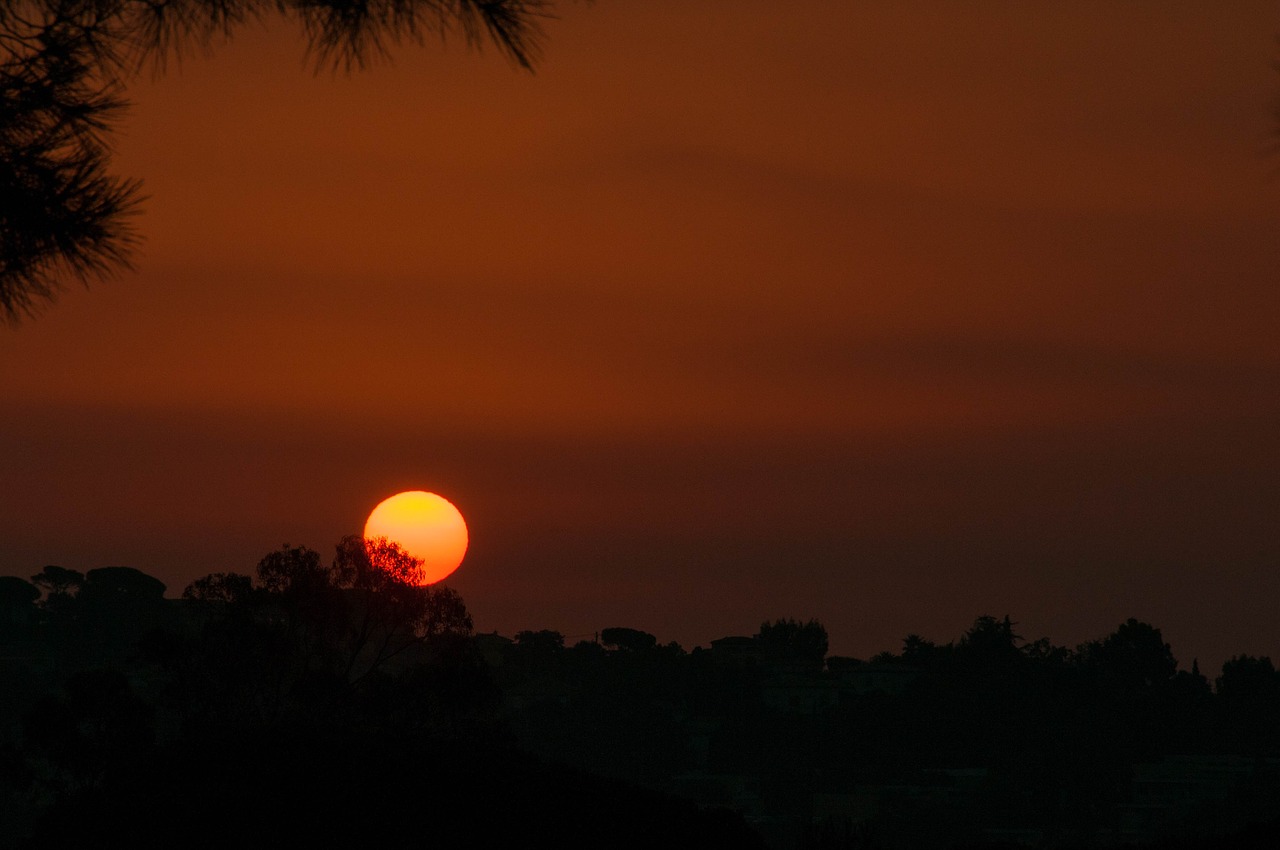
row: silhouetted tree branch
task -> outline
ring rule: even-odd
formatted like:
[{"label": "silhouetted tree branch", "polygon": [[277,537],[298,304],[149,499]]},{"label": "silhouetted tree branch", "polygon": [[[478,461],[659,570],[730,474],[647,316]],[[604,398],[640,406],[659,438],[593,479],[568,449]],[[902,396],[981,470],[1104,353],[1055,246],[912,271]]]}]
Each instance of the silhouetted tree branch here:
[{"label": "silhouetted tree branch", "polygon": [[232,36],[237,28],[273,14],[297,20],[306,36],[308,53],[317,67],[351,71],[388,56],[392,46],[424,43],[428,37],[460,37],[472,48],[490,41],[521,68],[531,69],[540,51],[540,19],[548,15],[546,0],[0,0],[0,316],[12,323],[54,300],[67,281],[89,282],[128,268],[138,237],[130,222],[141,200],[139,181],[110,174],[108,132],[126,104],[123,83],[149,60],[161,68],[168,57]]}]

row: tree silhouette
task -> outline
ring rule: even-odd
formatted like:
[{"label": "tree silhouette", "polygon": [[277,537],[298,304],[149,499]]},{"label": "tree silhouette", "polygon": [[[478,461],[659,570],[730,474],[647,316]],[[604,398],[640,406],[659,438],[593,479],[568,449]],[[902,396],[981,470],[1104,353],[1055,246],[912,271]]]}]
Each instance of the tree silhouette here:
[{"label": "tree silhouette", "polygon": [[1217,692],[1232,745],[1245,754],[1274,756],[1280,752],[1280,672],[1276,671],[1270,658],[1242,655],[1233,657],[1223,664],[1222,671],[1216,682]]},{"label": "tree silhouette", "polygon": [[781,661],[817,669],[821,668],[828,649],[828,635],[824,626],[814,618],[804,622],[788,618],[762,622],[759,633],[754,637]]},{"label": "tree silhouette", "polygon": [[657,644],[656,637],[651,634],[635,629],[624,627],[612,627],[601,630],[600,639],[605,646],[633,652],[641,652],[653,649]]},{"label": "tree silhouette", "polygon": [[214,573],[198,579],[185,589],[181,597],[186,600],[201,603],[234,604],[246,600],[253,591],[252,580],[249,576],[235,573]]},{"label": "tree silhouette", "polygon": [[258,566],[259,592],[255,594],[244,576],[217,574],[199,580],[184,592],[184,598],[205,602],[244,602],[264,611],[263,618],[279,624],[314,665],[327,666],[350,681],[372,673],[390,659],[412,647],[440,637],[470,635],[473,623],[459,595],[443,585],[420,586],[421,562],[384,538],[368,541],[354,534],[339,541],[333,561],[326,568],[317,552],[303,547],[284,547],[263,557]]},{"label": "tree silhouette", "polygon": [[1007,615],[1001,620],[989,615],[984,615],[977,618],[972,626],[959,641],[959,657],[980,665],[994,665],[1014,663],[1021,658],[1018,647],[1021,637],[1014,632],[1014,624]]},{"label": "tree silhouette", "polygon": [[1105,679],[1120,689],[1137,691],[1169,687],[1177,674],[1177,662],[1168,643],[1164,641],[1160,630],[1147,623],[1130,618],[1104,639],[1087,643],[1080,648],[1079,653],[1084,666],[1095,670]]},{"label": "tree silhouette", "polygon": [[54,299],[68,279],[85,283],[127,268],[138,237],[130,222],[140,203],[140,182],[109,174],[108,130],[127,104],[123,89],[129,77],[150,61],[159,69],[169,57],[231,37],[239,27],[274,13],[300,22],[315,66],[351,71],[388,55],[390,48],[403,43],[423,44],[428,36],[460,36],[473,48],[489,40],[521,68],[532,68],[542,36],[538,21],[547,14],[544,0],[149,0],[0,0],[0,315],[13,323]]},{"label": "tree silhouette", "polygon": [[524,652],[531,654],[549,655],[564,651],[564,635],[557,631],[544,629],[542,630],[524,630],[516,633],[514,637],[515,644]]},{"label": "tree silhouette", "polygon": [[10,576],[0,576],[0,639],[10,638],[28,631],[35,622],[37,610],[34,604],[40,596],[40,591],[36,586],[18,577]]},{"label": "tree silhouette", "polygon": [[390,659],[425,641],[449,635],[470,635],[473,624],[460,597],[450,589],[441,585],[418,585],[422,575],[422,561],[411,556],[385,537],[368,540],[352,534],[339,542],[331,571],[333,584],[343,591],[351,609],[346,621],[348,630],[344,638],[347,656],[345,674],[349,679],[361,677],[379,668]]},{"label": "tree silhouette", "polygon": [[163,599],[165,586],[163,582],[134,568],[121,566],[95,568],[87,573],[77,598],[84,605],[113,605],[136,606],[156,603]]},{"label": "tree silhouette", "polygon": [[328,565],[314,549],[285,545],[260,559],[254,578],[234,573],[215,573],[192,582],[183,592],[185,616],[169,635],[150,634],[143,655],[165,672],[170,704],[187,730],[226,731],[281,728],[297,723],[312,729],[377,718],[408,728],[450,722],[468,706],[483,706],[487,684],[477,661],[458,648],[468,646],[473,624],[460,595],[443,585],[416,585],[421,563],[392,543],[351,535],[340,541]]},{"label": "tree silhouette", "polygon": [[115,566],[89,570],[71,608],[78,626],[88,630],[98,649],[129,650],[143,634],[162,625],[166,612],[163,596],[166,587],[163,582],[134,568]]},{"label": "tree silhouette", "polygon": [[55,608],[66,603],[79,591],[85,580],[85,576],[78,571],[54,565],[46,565],[41,572],[31,577],[32,583],[43,590],[46,595],[43,603],[46,608]]}]

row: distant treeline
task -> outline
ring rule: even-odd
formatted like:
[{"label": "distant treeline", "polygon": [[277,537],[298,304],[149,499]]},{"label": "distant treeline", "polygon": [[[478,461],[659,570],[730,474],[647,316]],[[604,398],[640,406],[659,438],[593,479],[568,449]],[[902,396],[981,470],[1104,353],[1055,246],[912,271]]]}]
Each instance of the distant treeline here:
[{"label": "distant treeline", "polygon": [[313,550],[287,546],[262,558],[254,577],[225,572],[206,576],[186,588],[180,600],[164,599],[164,584],[135,569],[111,566],[82,573],[50,565],[30,579],[0,577],[0,848],[177,847],[499,846],[761,846],[757,834],[728,809],[710,810],[653,789],[587,774],[522,752],[502,716],[502,696],[473,639],[471,620],[459,595],[446,587],[409,584],[412,561],[392,544],[373,546],[354,536],[341,541],[330,563]]},{"label": "distant treeline", "polygon": [[1196,666],[1182,671],[1158,628],[1134,619],[1077,648],[1021,638],[1009,617],[982,616],[959,638],[943,645],[909,634],[899,648],[865,660],[828,656],[828,634],[817,620],[769,619],[755,635],[724,638],[691,652],[636,629],[616,625],[570,647],[552,630],[476,636],[463,601],[448,587],[410,585],[410,560],[393,545],[341,540],[331,561],[306,548],[284,547],[262,558],[253,577],[225,572],[201,578],[173,601],[155,578],[122,566],[79,572],[49,565],[30,579],[0,576],[0,823],[0,847],[138,846],[165,834],[188,846],[366,842],[384,833],[411,847],[454,842],[617,846],[936,847],[1245,846],[1255,838],[1270,847],[1280,785],[1280,676],[1266,657],[1234,656],[1211,684]]}]

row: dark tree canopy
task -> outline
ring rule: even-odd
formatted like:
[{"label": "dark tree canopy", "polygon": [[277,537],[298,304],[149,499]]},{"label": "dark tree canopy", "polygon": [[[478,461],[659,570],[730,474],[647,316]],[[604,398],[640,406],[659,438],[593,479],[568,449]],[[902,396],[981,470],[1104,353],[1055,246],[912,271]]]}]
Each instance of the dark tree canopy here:
[{"label": "dark tree canopy", "polygon": [[252,580],[249,576],[235,573],[213,573],[196,580],[183,591],[182,598],[186,600],[201,603],[210,602],[214,603],[233,604],[247,599],[253,591]]},{"label": "dark tree canopy", "polygon": [[1223,664],[1222,673],[1216,680],[1217,692],[1227,702],[1241,702],[1271,700],[1280,706],[1280,676],[1269,657],[1255,657],[1246,655],[1234,656]]},{"label": "dark tree canopy", "polygon": [[634,652],[641,652],[653,649],[658,644],[655,636],[646,632],[626,627],[610,627],[601,631],[600,639],[604,646]]},{"label": "dark tree canopy", "polygon": [[299,22],[316,65],[349,71],[386,56],[393,45],[424,43],[427,37],[460,37],[472,47],[490,41],[519,66],[530,69],[538,51],[546,0],[0,0],[0,316],[13,323],[53,300],[68,281],[88,282],[127,267],[138,238],[130,222],[140,202],[140,183],[109,173],[108,130],[127,104],[123,85],[142,67],[230,37],[242,26],[276,14]]},{"label": "dark tree canopy", "polygon": [[804,622],[788,618],[762,622],[759,633],[754,637],[779,656],[786,660],[814,665],[820,668],[828,650],[828,635],[824,626],[814,618]]},{"label": "dark tree canopy", "polygon": [[515,644],[523,650],[535,653],[555,653],[564,650],[564,635],[557,631],[544,629],[542,630],[525,630],[517,632],[514,637]]},{"label": "dark tree canopy", "polygon": [[40,597],[40,590],[33,584],[15,576],[0,576],[0,642],[13,633],[21,631],[35,622],[35,603]]},{"label": "dark tree canopy", "polygon": [[134,568],[122,566],[109,566],[90,570],[86,575],[78,598],[87,604],[104,603],[147,604],[161,601],[166,587],[163,582]]},{"label": "dark tree canopy", "polygon": [[35,585],[18,577],[10,576],[0,576],[0,605],[11,604],[29,605],[35,602],[40,596],[40,591]]},{"label": "dark tree canopy", "polygon": [[1130,618],[1104,639],[1090,642],[1080,647],[1079,653],[1085,666],[1094,669],[1106,678],[1130,688],[1139,689],[1166,686],[1174,680],[1177,672],[1177,662],[1168,643],[1164,641],[1160,630],[1149,624]]},{"label": "dark tree canopy", "polygon": [[31,581],[37,586],[44,589],[51,597],[70,596],[82,586],[86,577],[78,571],[54,565],[46,565],[41,572],[31,577]]},{"label": "dark tree canopy", "polygon": [[959,646],[962,656],[979,663],[998,663],[1011,660],[1019,657],[1018,642],[1022,639],[1014,631],[1014,624],[1007,615],[1002,620],[989,615],[984,615],[977,618],[972,626],[960,640]]}]

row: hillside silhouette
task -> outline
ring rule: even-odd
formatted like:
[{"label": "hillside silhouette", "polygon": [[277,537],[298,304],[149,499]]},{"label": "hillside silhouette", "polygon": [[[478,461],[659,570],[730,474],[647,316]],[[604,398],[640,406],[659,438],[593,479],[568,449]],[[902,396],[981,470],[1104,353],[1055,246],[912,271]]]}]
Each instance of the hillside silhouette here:
[{"label": "hillside silhouette", "polygon": [[1076,648],[1021,637],[1010,617],[981,616],[957,639],[941,644],[914,634],[870,659],[830,656],[827,631],[817,620],[767,619],[754,635],[728,636],[690,651],[632,627],[614,626],[569,647],[559,632],[535,628],[512,635],[476,634],[462,599],[448,587],[409,584],[411,560],[390,543],[370,548],[355,536],[341,541],[329,563],[313,550],[286,546],[263,557],[254,576],[223,572],[198,579],[172,600],[159,580],[126,566],[78,572],[50,565],[29,578],[0,577],[0,847],[140,846],[167,838],[197,848],[367,841],[373,832],[412,847],[448,843],[586,846],[888,848],[1273,846],[1280,786],[1280,677],[1269,658],[1238,654],[1210,681],[1195,665],[1183,670],[1157,627],[1134,619]]}]

